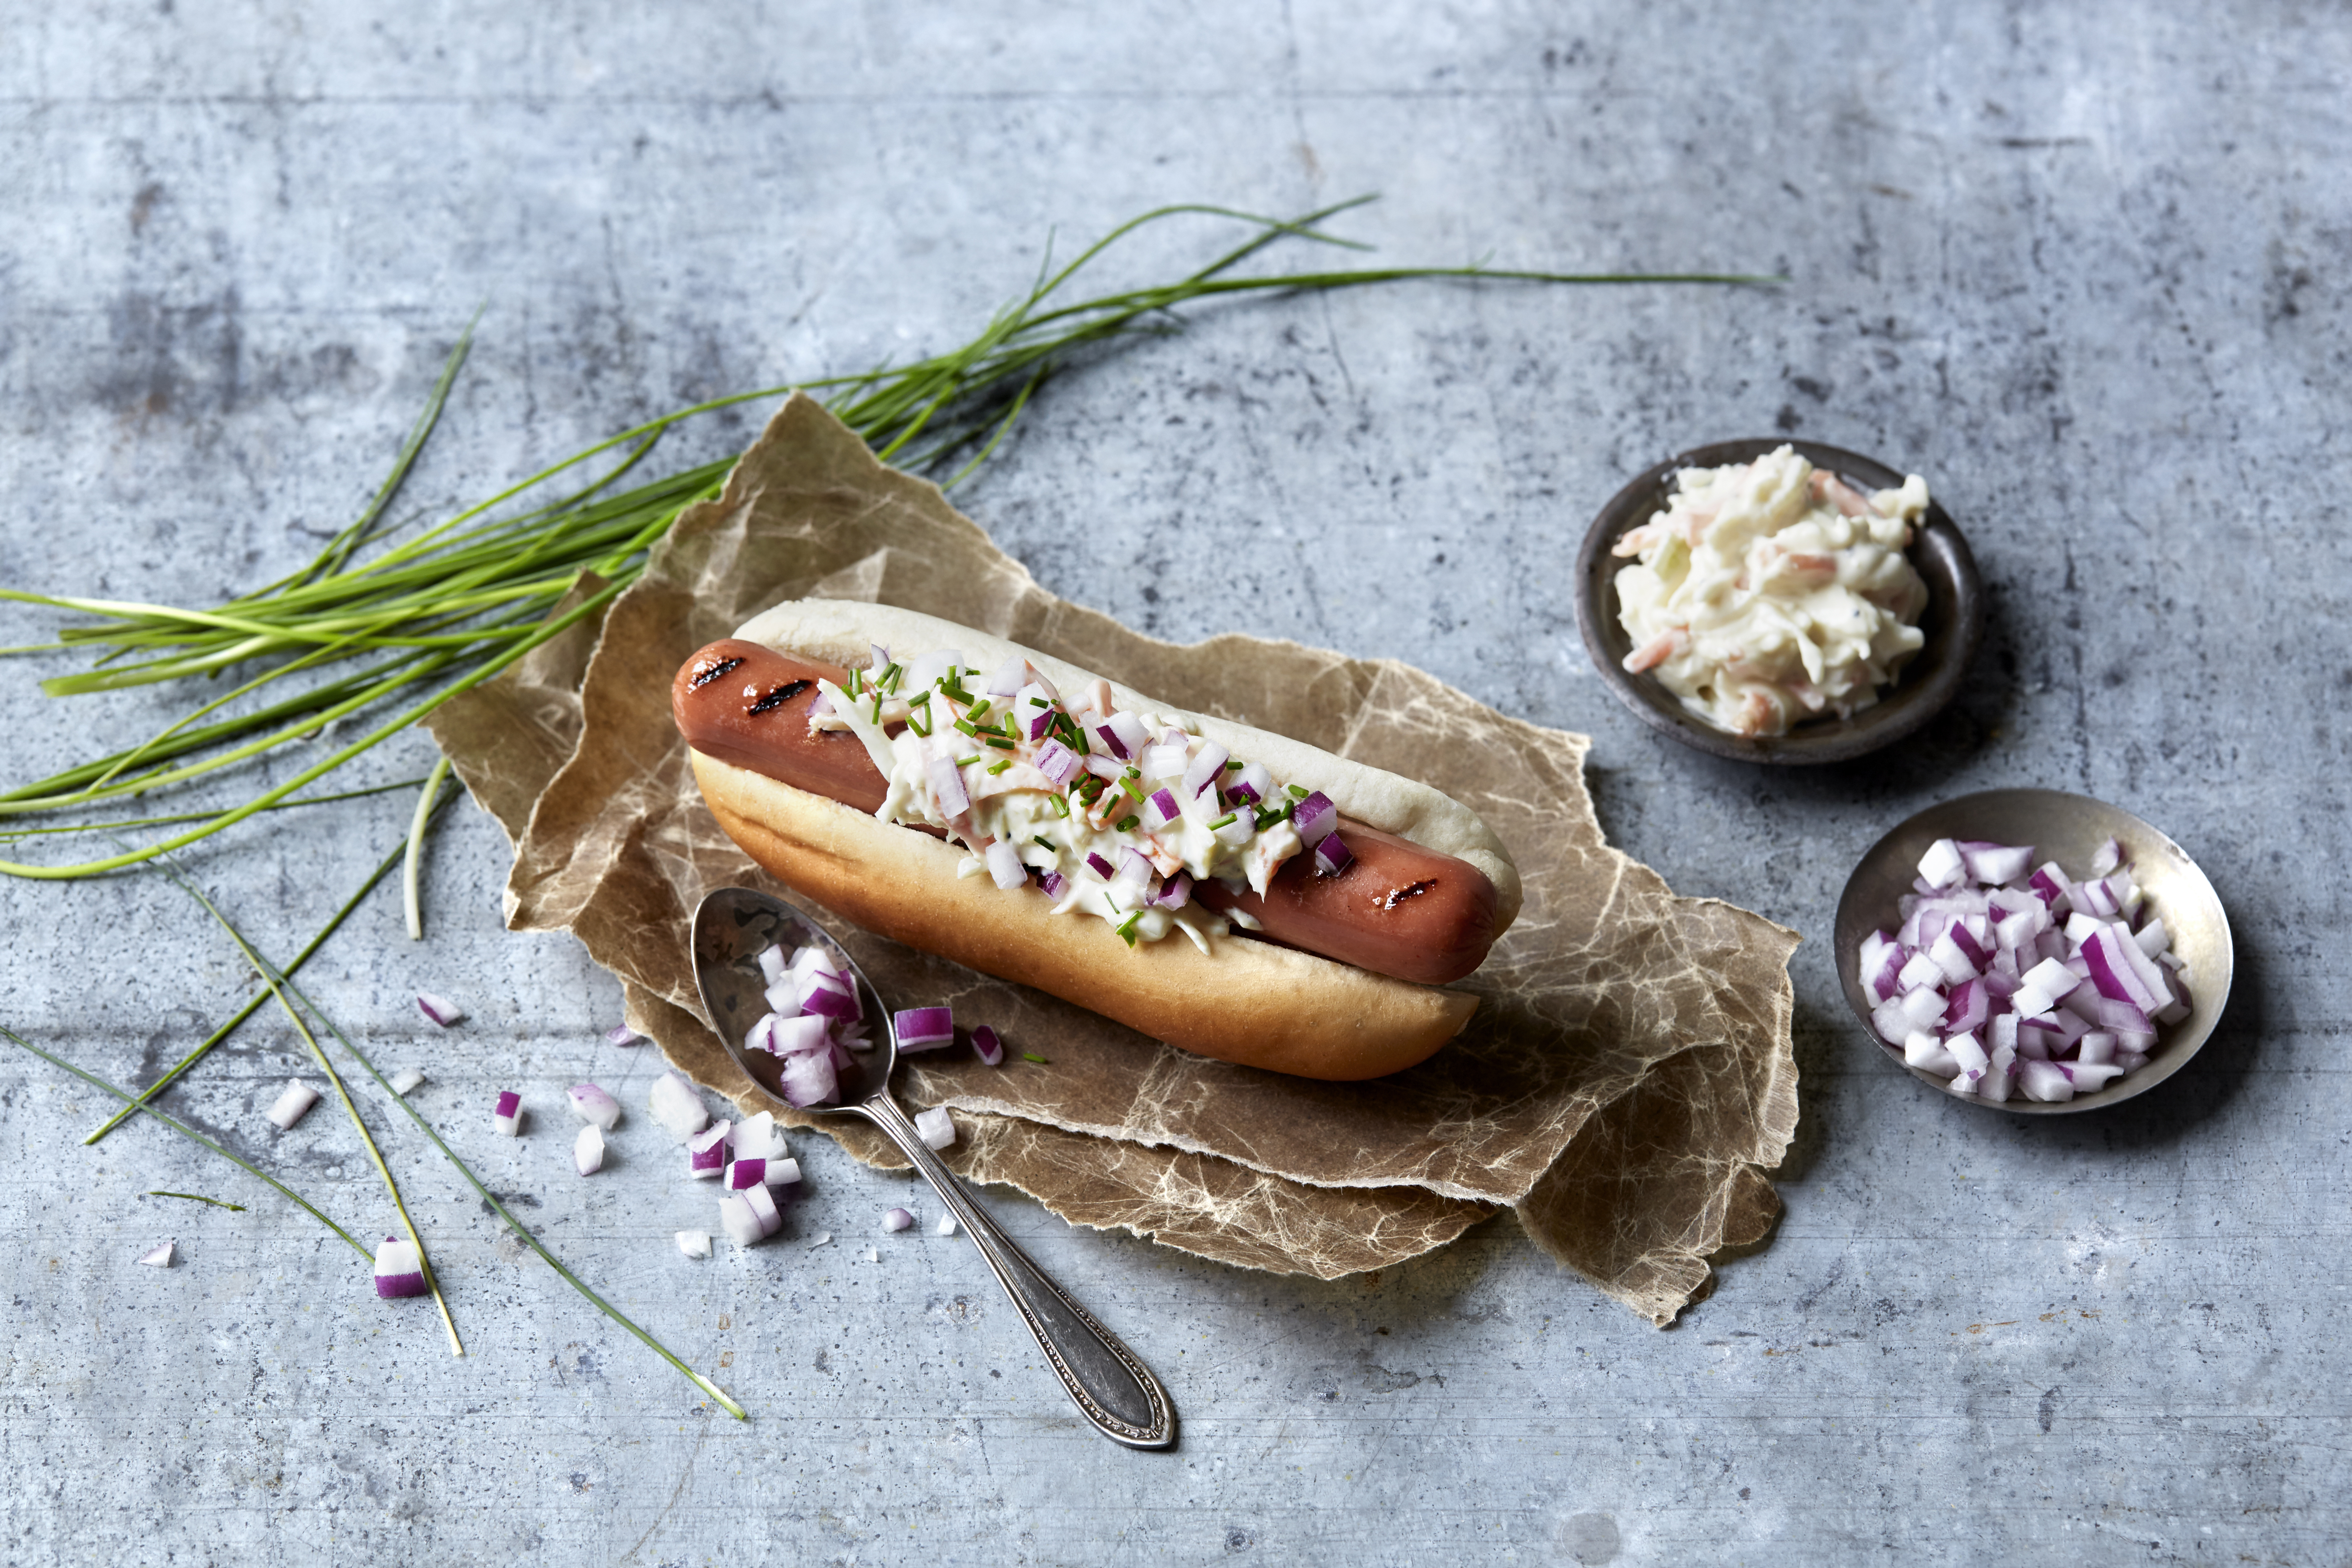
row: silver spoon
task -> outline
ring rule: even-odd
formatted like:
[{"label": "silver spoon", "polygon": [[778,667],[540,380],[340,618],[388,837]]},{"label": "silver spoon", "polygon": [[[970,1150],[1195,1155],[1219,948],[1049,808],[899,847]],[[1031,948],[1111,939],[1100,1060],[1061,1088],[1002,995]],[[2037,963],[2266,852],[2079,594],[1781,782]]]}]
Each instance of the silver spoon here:
[{"label": "silver spoon", "polygon": [[757,955],[770,945],[817,945],[837,957],[857,982],[865,1017],[880,1025],[875,1047],[841,1073],[838,1103],[814,1109],[859,1114],[881,1131],[923,1175],[982,1253],[1079,1410],[1106,1436],[1130,1447],[1162,1447],[1174,1441],[1173,1410],[1165,1390],[1148,1366],[1036,1265],[1006,1236],[922,1138],[889,1093],[888,1081],[898,1054],[892,1015],[869,980],[823,925],[792,904],[752,889],[729,887],[708,895],[695,913],[691,950],[698,988],[709,1018],[730,1055],[780,1110],[788,1105],[782,1089],[782,1058],[744,1049],[743,1037],[768,1008]]}]

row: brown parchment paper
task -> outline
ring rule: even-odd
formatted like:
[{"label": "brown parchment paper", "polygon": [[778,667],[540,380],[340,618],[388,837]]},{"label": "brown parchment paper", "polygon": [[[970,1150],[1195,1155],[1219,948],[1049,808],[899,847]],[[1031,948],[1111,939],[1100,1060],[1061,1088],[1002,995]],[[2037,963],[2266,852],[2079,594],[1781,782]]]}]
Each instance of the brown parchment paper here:
[{"label": "brown parchment paper", "polygon": [[[1656,874],[1606,846],[1580,777],[1586,739],[1508,719],[1410,667],[1231,635],[1185,647],[1145,637],[1046,592],[932,486],[888,468],[811,399],[793,398],[736,467],[720,498],[689,510],[599,625],[583,625],[436,715],[431,729],[462,778],[516,842],[506,910],[516,930],[572,931],[625,984],[631,1020],[694,1079],[751,1107],[751,1089],[701,1019],[685,939],[692,909],[709,889],[737,883],[777,889],[718,828],[697,792],[667,708],[670,676],[690,653],[780,599],[816,595],[898,604],[999,634],[1191,708],[1286,732],[1362,762],[1428,780],[1479,811],[1510,847],[1526,882],[1523,914],[1468,985],[1483,1000],[1465,1035],[1423,1066],[1372,1084],[1321,1084],[1192,1057],[1065,1003],[845,928],[844,941],[893,1005],[952,1004],[961,1022],[992,1021],[1014,1050],[1048,1058],[991,1069],[961,1050],[908,1059],[896,1083],[905,1102],[957,1107],[962,1133],[951,1162],[971,1178],[1012,1184],[1078,1224],[1124,1227],[1198,1255],[1254,1268],[1337,1278],[1427,1252],[1507,1205],[1542,1247],[1655,1322],[1665,1322],[1707,1284],[1709,1253],[1761,1239],[1780,1210],[1769,1181],[1797,1120],[1787,962],[1794,933],[1720,901],[1676,898]],[[794,1114],[874,1164],[899,1162],[861,1122]]]}]

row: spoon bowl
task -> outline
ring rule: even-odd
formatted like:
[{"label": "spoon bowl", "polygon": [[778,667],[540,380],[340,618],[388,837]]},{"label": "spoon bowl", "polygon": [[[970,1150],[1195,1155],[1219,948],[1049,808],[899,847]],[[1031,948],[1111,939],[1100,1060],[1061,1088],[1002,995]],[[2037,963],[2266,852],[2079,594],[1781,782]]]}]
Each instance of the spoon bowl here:
[{"label": "spoon bowl", "polygon": [[[690,946],[698,987],[709,1017],[729,1055],[780,1111],[796,1109],[856,1114],[877,1126],[922,1174],[985,1258],[1079,1411],[1104,1435],[1127,1447],[1156,1449],[1175,1440],[1172,1404],[1151,1369],[1041,1268],[1007,1236],[921,1136],[890,1094],[889,1080],[898,1058],[895,1015],[875,986],[824,923],[785,900],[750,889],[727,887],[709,894],[696,910]],[[744,1047],[745,1037],[770,1009],[759,954],[774,946],[814,946],[831,955],[856,984],[861,1018],[874,1037],[871,1046],[837,1068],[837,1094],[830,1103],[795,1108],[783,1090],[782,1057]]]}]

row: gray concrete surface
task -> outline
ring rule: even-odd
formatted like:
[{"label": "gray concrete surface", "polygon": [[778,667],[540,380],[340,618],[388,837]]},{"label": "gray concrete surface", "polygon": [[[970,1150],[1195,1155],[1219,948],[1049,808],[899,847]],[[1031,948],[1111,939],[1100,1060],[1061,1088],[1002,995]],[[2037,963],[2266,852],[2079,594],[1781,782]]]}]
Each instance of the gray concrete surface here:
[{"label": "gray concrete surface", "polygon": [[[8,1342],[0,1375],[0,1557],[10,1563],[2340,1563],[2352,1528],[2346,1342],[2346,613],[2352,23],[2339,5],[1320,5],[1045,14],[1025,6],[27,5],[0,11],[0,584],[198,603],[268,581],[362,504],[462,322],[484,303],[480,347],[403,508],[439,514],[631,420],[693,399],[958,342],[1059,244],[1169,200],[1289,210],[1378,189],[1346,228],[1397,260],[1781,270],[1778,290],[1419,287],[1218,310],[1056,385],[961,502],[1058,591],[1178,638],[1237,628],[1414,660],[1508,711],[1595,736],[1591,781],[1612,837],[1689,893],[1719,895],[1794,925],[1804,1115],[1779,1233],[1671,1331],[1655,1331],[1539,1258],[1506,1218],[1387,1276],[1320,1285],[1228,1271],[999,1200],[1015,1232],[1165,1373],[1186,1423],[1175,1453],[1129,1455],[1078,1430],[963,1241],[867,1234],[904,1188],[802,1140],[815,1192],[795,1224],[840,1239],[688,1263],[666,1237],[702,1215],[638,1107],[652,1064],[597,1044],[618,994],[571,944],[501,933],[502,841],[469,807],[432,846],[425,944],[379,895],[313,970],[320,997],[388,1058],[432,1074],[419,1100],[568,1259],[757,1412],[737,1426],[516,1248],[413,1137],[392,1139],[473,1353],[454,1362],[426,1311],[370,1301],[352,1257],[262,1187],[149,1126],[82,1149],[100,1098],[21,1053],[0,1055],[0,1212]],[[1606,695],[1576,642],[1566,564],[1588,516],[1624,478],[1680,444],[1777,428],[1858,447],[1928,475],[1993,584],[1990,646],[1962,704],[1901,757],[1802,775],[1716,764],[1646,731]],[[1885,1063],[1844,1015],[1822,942],[1847,868],[1885,826],[1939,797],[2033,783],[2126,804],[2197,854],[2231,910],[2242,965],[2231,1016],[2193,1072],[2112,1115],[2030,1124],[1943,1101]],[[239,964],[177,892],[143,877],[0,886],[0,1022],[118,1079],[144,1079],[247,990]],[[228,836],[190,867],[269,948],[295,946],[404,828],[397,794]],[[390,1218],[346,1127],[325,1107],[282,1138],[258,1120],[300,1047],[264,1016],[171,1099],[368,1232]],[[176,694],[47,701],[47,655],[0,669],[8,774],[20,779],[146,732]],[[560,1088],[593,1075],[632,1106],[604,1175],[571,1174]],[[1215,243],[1207,228],[1153,235],[1113,270],[1151,279]],[[509,1085],[531,1099],[530,1136],[488,1137],[486,1100]],[[473,1009],[445,1036],[407,1011],[421,984]],[[740,446],[751,412],[679,440],[681,458]],[[412,737],[358,771],[411,778],[430,756]],[[0,642],[37,641],[56,616],[12,607]],[[155,1187],[214,1194],[244,1214],[140,1195]],[[166,1235],[184,1256],[167,1273],[131,1261]]]}]

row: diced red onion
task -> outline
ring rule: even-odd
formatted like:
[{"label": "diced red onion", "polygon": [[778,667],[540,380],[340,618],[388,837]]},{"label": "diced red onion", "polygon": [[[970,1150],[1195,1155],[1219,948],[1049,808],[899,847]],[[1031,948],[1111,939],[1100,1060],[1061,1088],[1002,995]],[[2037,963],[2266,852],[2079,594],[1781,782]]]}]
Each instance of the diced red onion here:
[{"label": "diced red onion", "polygon": [[613,1129],[620,1119],[621,1108],[614,1097],[598,1086],[590,1083],[574,1086],[568,1092],[568,1100],[572,1110],[582,1120],[605,1131]]},{"label": "diced red onion", "polygon": [[1086,858],[1087,866],[1107,881],[1113,878],[1116,868],[1099,853],[1089,851]]},{"label": "diced red onion", "polygon": [[838,1090],[838,1075],[829,1052],[812,1052],[793,1053],[782,1059],[782,1085],[787,1102],[797,1108],[805,1108],[824,1103],[835,1098]]},{"label": "diced red onion", "polygon": [[1126,769],[1106,752],[1088,752],[1080,761],[1086,771],[1110,783],[1117,783],[1124,777]]},{"label": "diced red onion", "polygon": [[911,693],[928,688],[950,673],[962,667],[962,655],[959,649],[939,649],[918,656],[908,665],[903,688]]},{"label": "diced red onion", "polygon": [[765,1184],[756,1184],[740,1192],[737,1196],[752,1213],[762,1237],[772,1236],[781,1230],[782,1222],[781,1209],[772,1194]]},{"label": "diced red onion", "polygon": [[1965,925],[1956,922],[1936,937],[1927,949],[1928,954],[1948,982],[1958,984],[1975,978],[1981,973],[1980,963],[1967,950],[1972,947],[1980,955],[1983,950],[1970,942],[1965,949],[1962,944],[1968,934]]},{"label": "diced red onion", "polygon": [[1920,986],[1910,991],[1901,999],[1900,1005],[1915,1028],[1924,1027],[1940,1019],[1945,1007],[1945,998],[1935,989],[1928,986]]},{"label": "diced red onion", "polygon": [[1130,711],[1122,710],[1109,714],[1103,728],[1113,738],[1113,751],[1122,761],[1135,762],[1150,742],[1150,736],[1139,717]]},{"label": "diced red onion", "polygon": [[682,1230],[675,1233],[676,1243],[681,1254],[693,1258],[707,1258],[711,1256],[712,1248],[711,1237],[709,1232]]},{"label": "diced red onion", "polygon": [[690,1176],[698,1180],[715,1179],[721,1175],[727,1163],[729,1123],[722,1121],[690,1137],[688,1143]]},{"label": "diced red onion", "polygon": [[2116,1054],[2116,1037],[2113,1032],[2095,1030],[2084,1034],[2078,1044],[2076,1060],[2081,1063],[2098,1064],[2112,1062]]},{"label": "diced red onion", "polygon": [[1959,1070],[1958,1061],[1938,1036],[1922,1029],[1906,1037],[1904,1054],[1906,1065],[1916,1067],[1937,1076],[1949,1077]]},{"label": "diced red onion", "polygon": [[974,1027],[971,1033],[971,1042],[975,1052],[985,1064],[993,1067],[1001,1066],[1003,1059],[1003,1047],[995,1030],[990,1026],[982,1025]]},{"label": "diced red onion", "polygon": [[956,1130],[949,1110],[943,1107],[934,1107],[919,1112],[913,1119],[914,1126],[925,1143],[934,1150],[945,1149],[956,1142]]},{"label": "diced red onion", "polygon": [[2077,1092],[2093,1093],[2105,1087],[2108,1081],[2121,1074],[2122,1069],[2112,1063],[2078,1062],[2055,1064],[2065,1073]]},{"label": "diced red onion", "polygon": [[427,1293],[421,1255],[415,1243],[388,1236],[374,1252],[373,1275],[375,1292],[381,1300],[422,1296]]},{"label": "diced red onion", "polygon": [[861,1016],[860,1007],[853,993],[835,985],[819,984],[810,986],[803,998],[803,1005],[809,1014],[844,1020],[855,1020]]},{"label": "diced red onion", "polygon": [[936,1235],[943,1237],[952,1237],[957,1233],[958,1223],[953,1215],[943,1214],[934,1226]]},{"label": "diced red onion", "polygon": [[745,1199],[740,1194],[730,1194],[721,1198],[719,1205],[720,1226],[725,1234],[739,1247],[751,1247],[765,1234],[759,1218]]},{"label": "diced red onion", "polygon": [[986,847],[983,858],[991,878],[1001,890],[1009,890],[1024,886],[1028,879],[1027,870],[1015,847],[1007,840],[1000,837],[992,840]]},{"label": "diced red onion", "polygon": [[2083,944],[2082,954],[2089,968],[2091,980],[2102,997],[2128,1003],[2144,1013],[2160,1005],[2168,998],[2158,999],[2121,951],[2128,940],[2117,938],[2112,928],[2102,928]]},{"label": "diced red onion", "polygon": [[1164,787],[1151,793],[1146,799],[1146,825],[1155,830],[1164,828],[1181,819],[1181,810],[1172,793]]},{"label": "diced red onion", "polygon": [[882,1220],[882,1228],[888,1233],[902,1232],[911,1227],[915,1222],[912,1214],[903,1207],[894,1207],[885,1212]]},{"label": "diced red onion", "polygon": [[522,1111],[519,1092],[509,1090],[500,1092],[496,1102],[493,1120],[493,1130],[499,1135],[511,1138],[519,1136]]},{"label": "diced red onion", "polygon": [[584,1177],[600,1170],[605,1154],[605,1144],[601,1128],[593,1124],[582,1126],[574,1144],[573,1156],[577,1173]]},{"label": "diced red onion", "polygon": [[2031,862],[2033,847],[2011,847],[1983,841],[1966,841],[1956,844],[1969,875],[1977,882],[1995,885],[2007,883],[2024,876]]},{"label": "diced red onion", "polygon": [[1941,965],[1927,951],[1914,951],[1899,971],[1896,978],[1898,989],[1907,992],[1922,986],[1938,986],[1947,983],[1947,977]]},{"label": "diced red onion", "polygon": [[2117,839],[2110,837],[2095,852],[2091,865],[2091,875],[2095,878],[2105,878],[2117,869],[2124,860],[2123,847]]},{"label": "diced red onion", "polygon": [[1027,680],[1026,661],[1016,655],[998,668],[984,689],[989,696],[1008,697],[1016,695]]},{"label": "diced red onion", "polygon": [[765,1167],[765,1184],[772,1189],[797,1185],[803,1178],[795,1158],[768,1159]]},{"label": "diced red onion", "polygon": [[869,673],[878,679],[891,662],[888,649],[883,645],[873,643],[869,645],[870,658]]},{"label": "diced red onion", "polygon": [[1083,763],[1078,755],[1058,739],[1047,740],[1034,760],[1034,764],[1056,788],[1066,788],[1083,769]]},{"label": "diced red onion", "polygon": [[812,721],[833,712],[830,698],[821,690],[817,695],[811,700],[807,710]]},{"label": "diced red onion", "polygon": [[1303,843],[1318,844],[1338,828],[1339,815],[1336,805],[1318,790],[1299,801],[1292,816],[1292,823]]},{"label": "diced red onion", "polygon": [[1244,803],[1263,807],[1273,794],[1274,785],[1270,773],[1262,764],[1253,762],[1244,765],[1234,776],[1234,782],[1225,787],[1224,793],[1228,803]]},{"label": "diced red onion", "polygon": [[777,1053],[778,1048],[774,1043],[772,1029],[780,1021],[776,1013],[771,1012],[759,1018],[747,1033],[743,1041],[743,1048],[746,1053],[760,1052]]},{"label": "diced red onion", "polygon": [[2028,1099],[2043,1102],[2061,1102],[2074,1098],[2074,1089],[2073,1081],[2063,1069],[2053,1063],[2041,1060],[2026,1060],[2020,1063],[2019,1088]]},{"label": "diced red onion", "polygon": [[1169,879],[1152,901],[1160,907],[1172,910],[1181,910],[1189,902],[1193,883],[1189,872],[1179,870],[1173,879]]},{"label": "diced red onion", "polygon": [[1990,997],[1982,981],[1971,979],[1955,986],[1949,994],[1941,1026],[1948,1036],[1974,1030],[1984,1025],[1989,1013]]},{"label": "diced red onion", "polygon": [[623,1023],[607,1031],[604,1038],[605,1045],[616,1047],[632,1047],[645,1043],[646,1037]]},{"label": "diced red onion", "polygon": [[281,1130],[290,1130],[320,1099],[319,1092],[298,1080],[289,1079],[267,1113],[268,1119]]},{"label": "diced red onion", "polygon": [[764,1185],[766,1182],[766,1162],[764,1158],[739,1158],[728,1164],[723,1175],[722,1187],[728,1192],[740,1192],[753,1186]]},{"label": "diced red onion", "polygon": [[1351,864],[1354,857],[1337,832],[1331,832],[1317,844],[1314,852],[1314,863],[1318,876],[1336,875]]},{"label": "diced red onion", "polygon": [[394,1094],[404,1098],[425,1081],[425,1076],[421,1069],[412,1067],[397,1069],[387,1080],[389,1087]]},{"label": "diced red onion", "polygon": [[1911,1033],[1914,1026],[1901,998],[1891,998],[1879,1004],[1872,1012],[1873,1026],[1882,1038],[1889,1044],[1900,1047]]},{"label": "diced red onion", "polygon": [[777,1020],[770,1029],[771,1051],[778,1057],[824,1048],[828,1037],[829,1020],[823,1015],[811,1014],[793,1018]]},{"label": "diced red onion", "polygon": [[934,755],[926,764],[926,775],[942,815],[951,820],[965,815],[970,811],[970,800],[961,782],[960,773],[951,758]]},{"label": "diced red onion", "polygon": [[1042,890],[1051,899],[1059,900],[1068,885],[1068,879],[1057,870],[1048,870],[1042,875],[1039,885]]},{"label": "diced red onion", "polygon": [[2059,912],[2058,906],[2068,898],[2072,885],[2055,861],[2046,863],[2033,872],[2029,884],[2031,889],[2054,916]]},{"label": "diced red onion", "polygon": [[139,1257],[136,1262],[141,1265],[168,1269],[173,1262],[175,1242],[168,1240]]},{"label": "diced red onion", "polygon": [[1111,879],[1112,889],[1130,894],[1139,894],[1148,885],[1154,871],[1150,859],[1139,851],[1130,847],[1124,850],[1118,871]]},{"label": "diced red onion", "polygon": [[1185,768],[1181,782],[1186,799],[1198,797],[1222,776],[1230,755],[1226,747],[1212,740],[1205,740]]},{"label": "diced red onion", "polygon": [[1055,683],[1043,672],[1037,669],[1034,663],[1026,667],[1030,682],[1036,686],[1049,701],[1059,702],[1059,693]]},{"label": "diced red onion", "polygon": [[772,943],[758,953],[757,958],[765,984],[772,985],[783,978],[788,970],[789,958],[780,944]]},{"label": "diced red onion", "polygon": [[433,994],[419,992],[415,999],[421,1012],[439,1027],[447,1028],[461,1021],[466,1014],[456,1005]]},{"label": "diced red onion", "polygon": [[772,1111],[761,1110],[745,1119],[734,1127],[727,1141],[737,1157],[755,1157],[774,1161],[783,1157],[789,1152],[782,1129],[777,1126]]},{"label": "diced red onion", "polygon": [[1142,777],[1147,780],[1181,780],[1188,765],[1187,747],[1181,742],[1172,744],[1163,743],[1149,745],[1142,752],[1139,763]]},{"label": "diced red onion", "polygon": [[1966,876],[1965,861],[1955,840],[1940,839],[1930,846],[1918,863],[1919,875],[1933,889],[1958,887]]},{"label": "diced red onion", "polygon": [[951,1008],[944,1005],[900,1010],[893,1015],[894,1031],[900,1052],[935,1049],[952,1044],[954,1032]]},{"label": "diced red onion", "polygon": [[681,1140],[704,1130],[711,1120],[691,1082],[674,1070],[655,1080],[648,1093],[648,1111],[656,1121]]},{"label": "diced red onion", "polygon": [[1212,828],[1213,837],[1221,844],[1230,847],[1237,847],[1248,842],[1256,832],[1255,811],[1244,802],[1236,802],[1227,815],[1232,818],[1222,826]]}]

